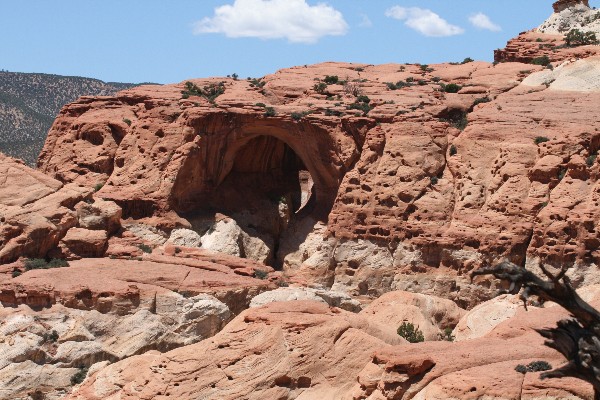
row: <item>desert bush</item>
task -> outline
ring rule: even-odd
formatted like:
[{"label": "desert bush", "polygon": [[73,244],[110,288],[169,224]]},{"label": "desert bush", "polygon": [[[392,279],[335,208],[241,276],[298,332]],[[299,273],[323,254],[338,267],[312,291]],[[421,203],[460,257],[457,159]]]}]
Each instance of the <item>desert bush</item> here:
[{"label": "desert bush", "polygon": [[474,107],[479,104],[486,103],[490,102],[491,100],[490,98],[486,96],[487,97],[478,98],[474,101],[473,106]]},{"label": "desert bush", "polygon": [[267,271],[255,269],[254,272],[254,277],[258,279],[264,280],[268,277],[268,273]]},{"label": "desert bush", "polygon": [[251,79],[250,82],[250,86],[253,87],[263,88],[266,84],[262,79]]},{"label": "desert bush", "polygon": [[535,144],[539,145],[540,144],[546,142],[548,142],[550,139],[544,136],[537,136],[534,140]]},{"label": "desert bush", "polygon": [[59,337],[59,336],[56,330],[52,330],[52,332],[50,333],[44,333],[42,336],[44,343],[49,342],[54,343],[58,341]]},{"label": "desert bush", "polygon": [[447,327],[444,330],[439,336],[440,336],[440,340],[445,341],[453,342],[455,340],[455,336],[451,333],[453,332],[452,328]]},{"label": "desert bush", "polygon": [[139,244],[138,247],[142,252],[147,253],[152,253],[152,248],[149,246],[145,244]]},{"label": "desert bush", "polygon": [[548,56],[544,55],[544,56],[537,57],[532,60],[531,63],[531,64],[535,65],[546,66],[550,65],[551,62]]},{"label": "desert bush", "polygon": [[31,259],[26,259],[24,265],[26,270],[45,269],[68,267],[69,265],[67,261],[63,259],[54,258],[48,261],[42,258],[35,258]]},{"label": "desert bush", "polygon": [[411,323],[407,322],[403,322],[397,330],[398,335],[402,337],[411,343],[415,343],[424,342],[424,336],[422,332],[416,327]]},{"label": "desert bush", "polygon": [[326,76],[323,81],[327,84],[337,84],[339,81],[339,77],[337,76]]},{"label": "desert bush", "polygon": [[453,83],[449,83],[451,84],[441,84],[441,87],[444,92],[449,93],[458,93],[461,89],[462,88],[460,85]]},{"label": "desert bush", "polygon": [[322,82],[315,84],[313,88],[315,92],[316,92],[320,94],[324,94],[326,90],[328,85],[326,83]]},{"label": "desert bush", "polygon": [[129,126],[131,126],[132,122],[130,119],[126,118],[124,118],[123,121],[125,123]]},{"label": "desert bush", "polygon": [[276,116],[276,112],[274,108],[272,107],[265,107],[265,111],[263,115],[266,117],[272,117]]},{"label": "desert bush", "polygon": [[70,380],[72,385],[76,385],[82,383],[85,379],[87,375],[88,369],[89,368],[84,367],[80,367],[78,372],[73,375]]},{"label": "desert bush", "polygon": [[592,167],[594,164],[597,158],[597,154],[593,154],[589,156],[588,156],[586,160],[586,163],[588,167]]},{"label": "desert bush", "polygon": [[457,154],[457,149],[455,145],[451,145],[450,148],[449,152],[450,156],[453,156]]},{"label": "desert bush", "polygon": [[525,366],[526,365],[520,364],[515,367],[515,371],[524,374],[527,372],[537,372],[548,371],[552,369],[553,367],[548,362],[544,361],[534,361]]},{"label": "desert bush", "polygon": [[212,83],[201,88],[189,81],[185,83],[185,89],[182,93],[182,98],[188,98],[191,96],[197,96],[206,98],[211,104],[219,96],[223,94],[225,90],[224,82]]},{"label": "desert bush", "polygon": [[591,45],[598,44],[598,40],[594,32],[583,32],[577,29],[572,29],[574,30],[569,31],[565,37],[565,41],[567,46],[571,47],[575,47],[585,45]]},{"label": "desert bush", "polygon": [[474,59],[473,59],[469,57],[465,58],[461,63],[461,64],[465,64],[469,63],[474,62]]}]

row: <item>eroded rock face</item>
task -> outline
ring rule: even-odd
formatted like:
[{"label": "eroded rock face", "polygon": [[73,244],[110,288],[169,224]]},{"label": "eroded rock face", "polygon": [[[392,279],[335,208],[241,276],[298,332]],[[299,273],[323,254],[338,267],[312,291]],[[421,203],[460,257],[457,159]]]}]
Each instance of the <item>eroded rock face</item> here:
[{"label": "eroded rock face", "polygon": [[[121,205],[125,216],[155,223],[163,244],[173,229],[190,229],[200,236],[203,247],[281,267],[290,280],[304,284],[317,283],[354,295],[375,297],[392,290],[418,291],[455,300],[462,307],[471,307],[490,298],[497,288],[473,284],[464,276],[474,268],[504,257],[518,263],[561,265],[575,263],[591,276],[598,263],[597,249],[600,238],[593,225],[599,216],[596,156],[600,143],[595,105],[600,99],[597,58],[589,56],[598,46],[551,51],[536,39],[550,39],[545,33],[529,33],[507,48],[503,60],[528,62],[547,51],[557,63],[554,72],[537,65],[510,62],[494,65],[477,61],[460,65],[387,65],[375,66],[332,63],[282,70],[257,82],[224,79],[224,93],[211,103],[201,96],[183,96],[184,84],[131,89],[111,98],[85,98],[64,108],[53,128],[40,159],[40,168],[63,182],[105,183],[97,194]],[[346,80],[348,84],[328,84],[325,95],[314,91],[315,80],[330,76]],[[354,95],[368,96],[370,110],[366,116],[354,107],[366,99]],[[439,84],[460,84],[458,93],[446,93]],[[395,90],[390,84],[408,80],[416,84]],[[193,80],[200,89],[219,80]],[[558,64],[576,55],[587,59]],[[306,171],[315,184],[309,189]],[[276,111],[268,114],[260,103]]]},{"label": "eroded rock face", "polygon": [[[271,303],[263,307],[245,311],[213,338],[192,346],[160,355],[136,357],[111,365],[93,376],[68,398],[77,399],[138,398],[155,398],[162,395],[178,398],[203,397],[207,399],[272,398],[284,399],[303,398],[337,399],[346,398],[349,388],[354,384],[355,376],[375,348],[385,347],[403,341],[397,337],[387,337],[378,326],[355,314],[329,308],[326,304],[303,301]],[[133,362],[138,373],[136,378],[129,373]],[[171,382],[165,387],[165,381]]]},{"label": "eroded rock face", "polygon": [[166,351],[198,342],[219,332],[232,317],[247,307],[251,299],[262,291],[272,289],[272,285],[267,282],[236,274],[236,265],[229,266],[198,260],[183,260],[173,257],[155,255],[153,261],[134,261],[105,259],[72,261],[70,267],[31,271],[0,285],[0,352],[3,356],[0,362],[0,399],[27,398],[38,389],[48,399],[60,399],[73,388],[72,377],[82,368],[98,369],[102,366],[153,350]]},{"label": "eroded rock face", "polygon": [[566,379],[540,381],[538,373],[522,374],[514,370],[517,365],[542,360],[556,366],[564,362],[561,355],[543,344],[544,339],[531,328],[542,328],[567,315],[554,307],[547,309],[531,309],[498,325],[481,338],[452,343],[440,341],[415,344],[397,344],[381,330],[382,325],[368,315],[348,313],[321,303],[302,301],[272,303],[245,311],[214,337],[189,347],[171,351],[163,355],[151,354],[130,358],[103,368],[93,375],[68,399],[133,399],[165,396],[186,399],[201,396],[208,399],[261,398],[296,399],[462,399],[474,398],[505,399],[592,398],[591,386],[578,380]]},{"label": "eroded rock face", "polygon": [[69,229],[77,225],[77,217],[74,209],[75,205],[85,198],[89,198],[93,188],[82,187],[76,184],[64,184],[9,157],[0,154],[0,216],[0,264],[8,263],[16,260],[20,257],[45,257],[49,251],[56,247],[61,239]]}]

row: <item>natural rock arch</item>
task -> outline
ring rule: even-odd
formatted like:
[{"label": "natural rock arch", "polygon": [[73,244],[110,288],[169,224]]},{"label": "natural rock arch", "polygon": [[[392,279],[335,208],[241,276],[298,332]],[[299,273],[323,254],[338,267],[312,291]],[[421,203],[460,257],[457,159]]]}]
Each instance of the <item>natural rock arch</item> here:
[{"label": "natural rock arch", "polygon": [[[301,121],[296,122],[275,118],[258,118],[252,115],[221,115],[205,116],[189,122],[199,137],[195,146],[190,148],[175,180],[170,201],[171,208],[179,212],[185,212],[202,207],[204,203],[236,169],[259,173],[267,173],[269,169],[275,169],[278,163],[293,161],[299,162],[297,169],[307,169],[314,183],[312,190],[313,203],[312,215],[325,220],[336,197],[338,188],[345,173],[347,160],[342,160],[336,145],[327,128]],[[286,165],[280,165],[284,170]]]}]

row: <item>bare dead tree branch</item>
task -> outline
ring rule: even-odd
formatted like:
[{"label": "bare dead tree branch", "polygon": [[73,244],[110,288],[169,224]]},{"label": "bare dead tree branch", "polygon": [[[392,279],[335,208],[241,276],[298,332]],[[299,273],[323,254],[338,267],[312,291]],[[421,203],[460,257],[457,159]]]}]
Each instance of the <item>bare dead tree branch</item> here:
[{"label": "bare dead tree branch", "polygon": [[565,356],[568,362],[560,368],[541,374],[542,379],[549,378],[575,377],[593,384],[596,400],[600,400],[600,313],[581,298],[572,286],[566,274],[568,268],[563,268],[556,276],[542,266],[542,273],[548,277],[548,281],[542,279],[524,268],[509,262],[503,262],[493,267],[481,268],[471,273],[471,279],[480,275],[492,275],[498,279],[510,281],[509,293],[518,294],[525,303],[530,296],[536,296],[542,300],[555,302],[567,310],[575,319],[558,321],[557,327],[537,330],[539,334],[546,338],[546,345],[555,349]]}]

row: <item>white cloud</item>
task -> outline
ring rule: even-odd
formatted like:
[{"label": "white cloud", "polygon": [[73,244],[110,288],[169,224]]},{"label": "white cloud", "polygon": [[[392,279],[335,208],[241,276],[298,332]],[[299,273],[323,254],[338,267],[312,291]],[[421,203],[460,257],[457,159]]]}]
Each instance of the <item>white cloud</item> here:
[{"label": "white cloud", "polygon": [[337,36],[346,34],[348,30],[348,25],[339,11],[325,4],[318,4],[312,7],[303,0],[235,0],[232,5],[224,5],[216,8],[213,17],[207,17],[194,24],[194,34],[213,33],[222,33],[231,38],[250,37],[265,39],[272,39],[287,38],[290,42],[315,43],[322,37],[330,35]]},{"label": "white cloud", "polygon": [[361,20],[359,24],[359,27],[365,28],[369,28],[373,26],[373,24],[369,17],[365,14],[361,14]]},{"label": "white cloud", "polygon": [[480,29],[484,29],[496,32],[503,30],[500,26],[491,21],[491,20],[487,15],[480,12],[469,17],[469,21],[476,27]]},{"label": "white cloud", "polygon": [[431,10],[414,7],[409,8],[397,6],[393,6],[386,11],[385,16],[400,20],[406,20],[405,24],[409,27],[417,31],[426,36],[435,37],[441,37],[457,35],[464,33],[464,29],[458,26],[452,25]]}]

